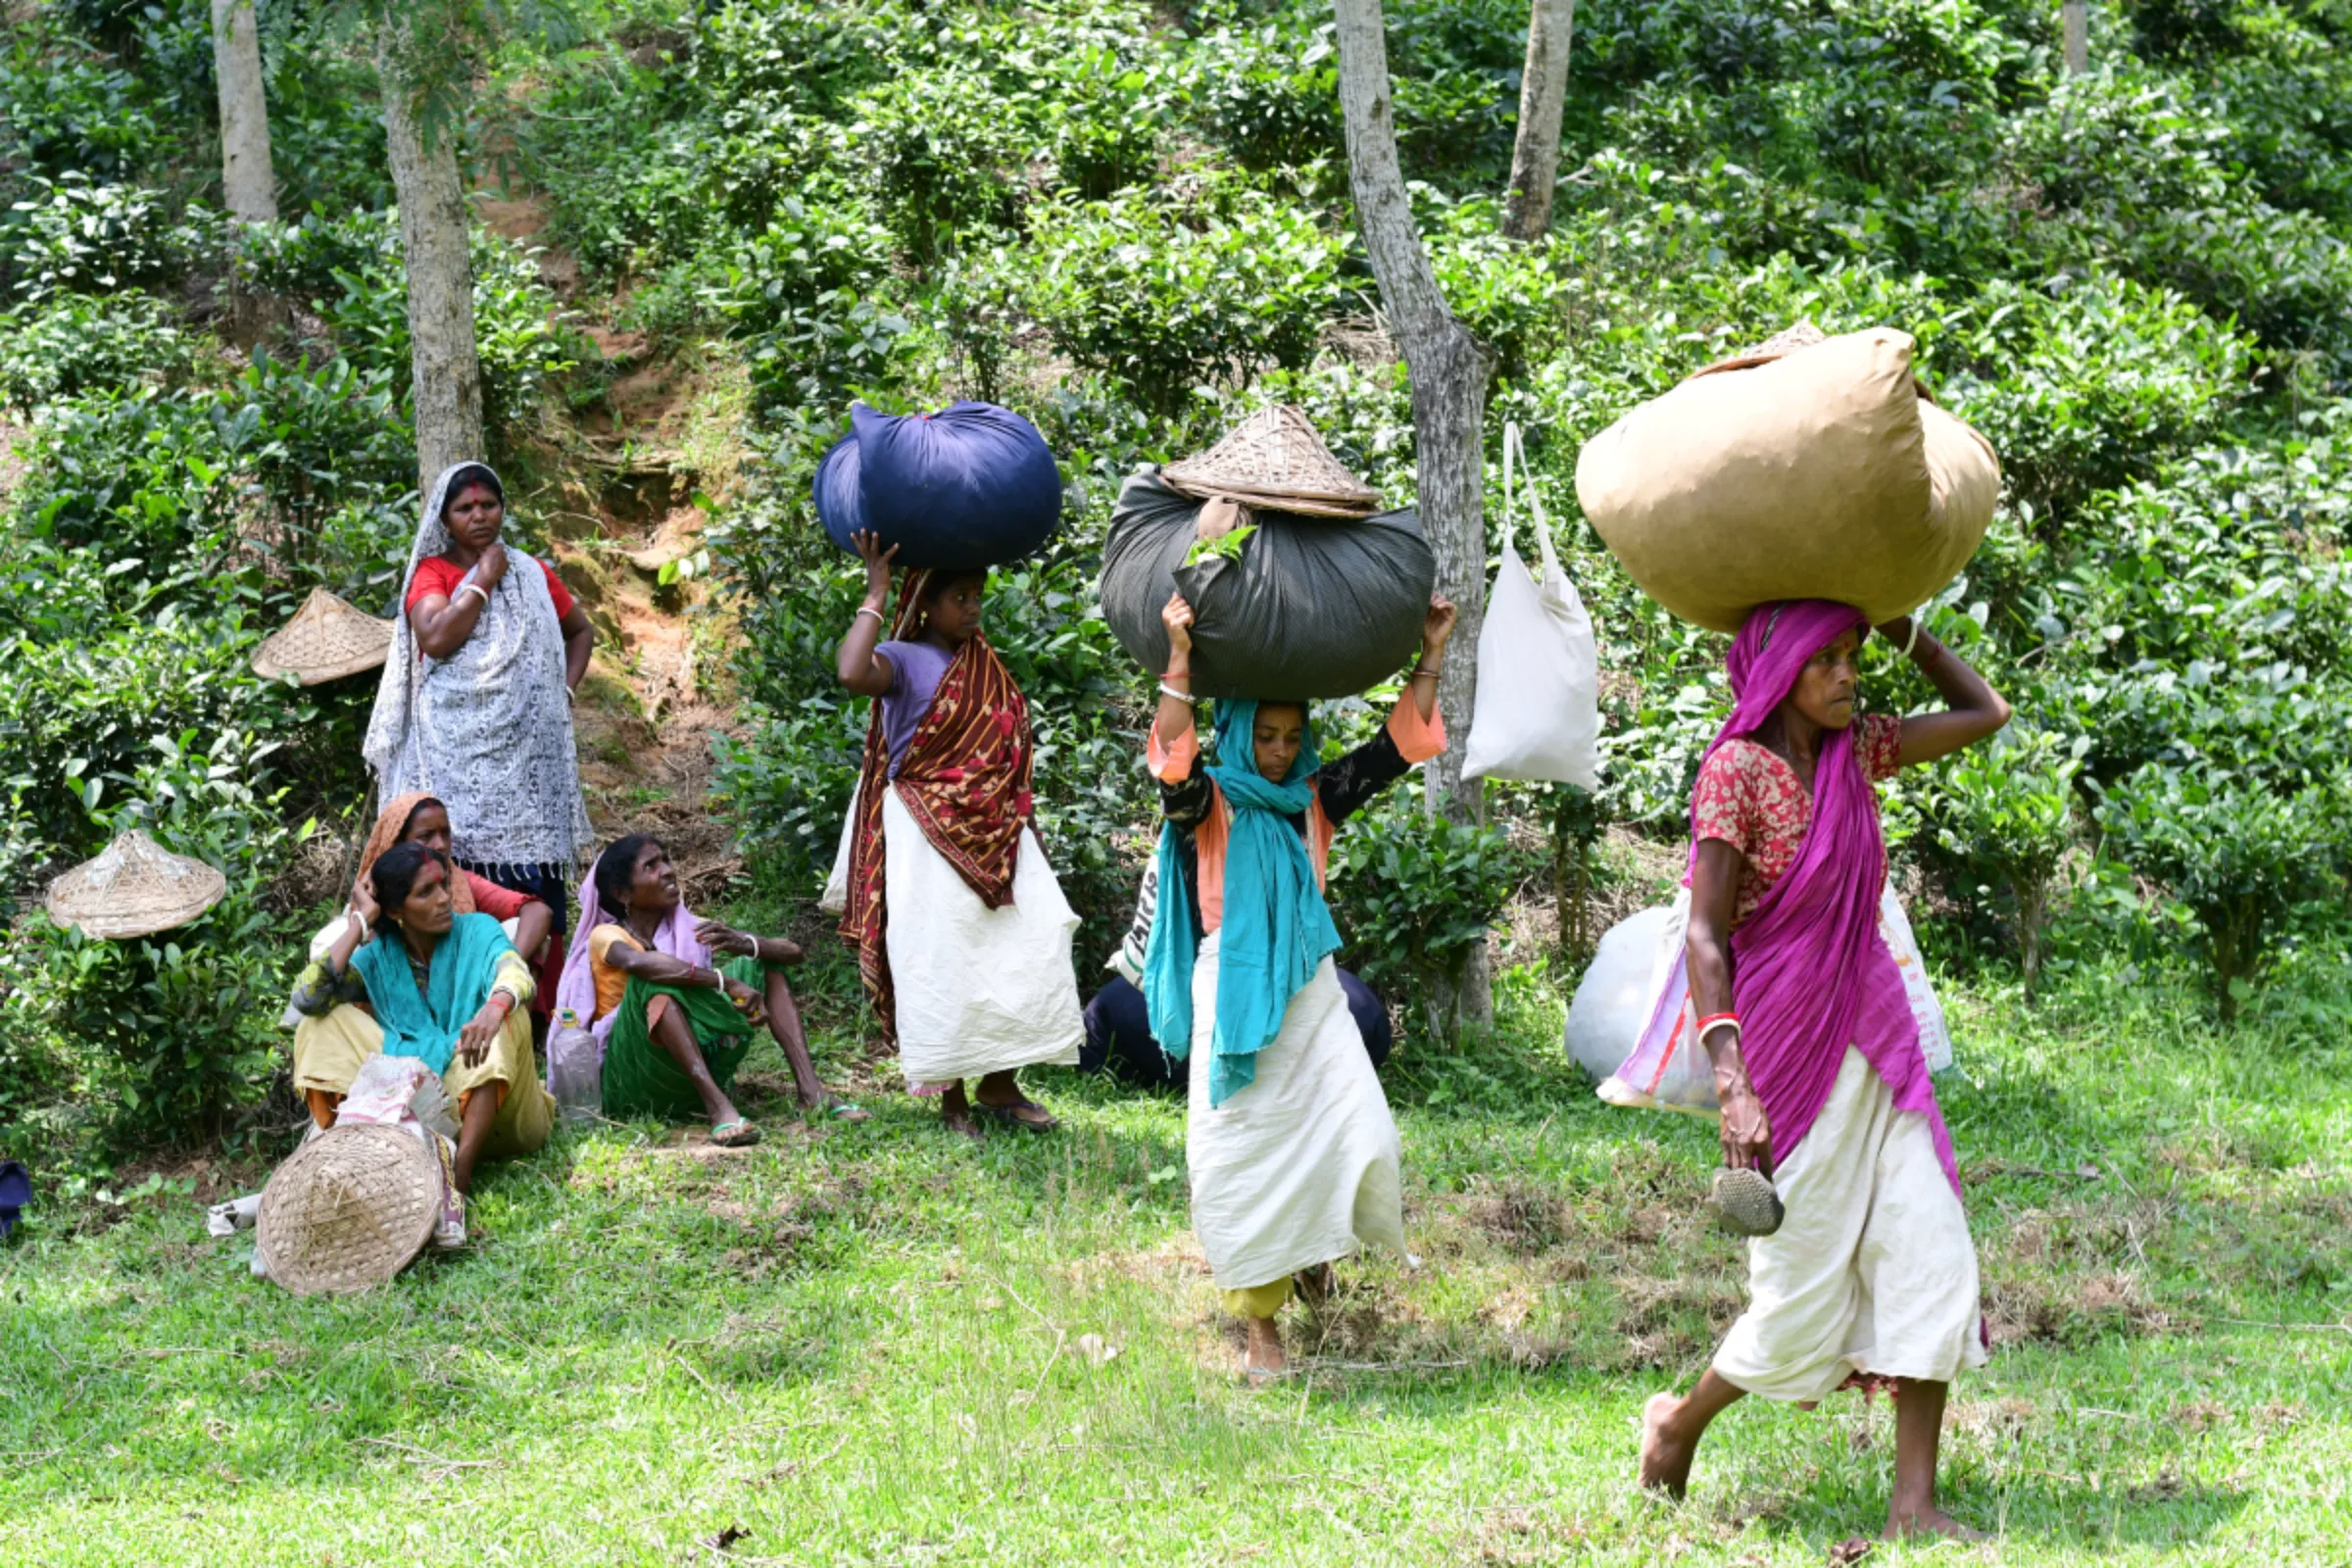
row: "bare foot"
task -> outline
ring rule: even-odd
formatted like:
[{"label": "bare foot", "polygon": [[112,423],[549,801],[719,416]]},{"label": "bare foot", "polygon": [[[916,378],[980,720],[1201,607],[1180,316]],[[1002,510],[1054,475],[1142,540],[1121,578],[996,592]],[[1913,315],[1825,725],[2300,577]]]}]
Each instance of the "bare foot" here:
[{"label": "bare foot", "polygon": [[958,1082],[953,1085],[942,1095],[941,1102],[943,1124],[951,1131],[958,1133],[976,1142],[984,1140],[985,1132],[973,1113],[962,1085]]},{"label": "bare foot", "polygon": [[1979,1541],[1987,1539],[1984,1533],[1972,1528],[1952,1518],[1931,1504],[1923,1508],[1899,1507],[1890,1511],[1884,1535],[1885,1539],[1894,1540],[1912,1536],[1928,1536],[1960,1541]]},{"label": "bare foot", "polygon": [[1690,1471],[1694,1457],[1694,1445],[1673,1441],[1667,1433],[1667,1423],[1681,1402],[1671,1393],[1653,1396],[1643,1406],[1640,1481],[1642,1490],[1662,1490],[1678,1501],[1686,1495]]},{"label": "bare foot", "polygon": [[1287,1372],[1287,1359],[1277,1324],[1273,1318],[1253,1318],[1248,1320],[1249,1339],[1243,1357],[1243,1373],[1251,1388],[1263,1387]]}]

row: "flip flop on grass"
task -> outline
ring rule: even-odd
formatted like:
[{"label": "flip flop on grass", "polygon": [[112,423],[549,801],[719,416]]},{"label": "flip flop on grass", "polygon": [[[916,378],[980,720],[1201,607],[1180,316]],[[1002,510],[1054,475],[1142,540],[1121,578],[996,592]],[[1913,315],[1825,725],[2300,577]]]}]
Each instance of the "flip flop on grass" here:
[{"label": "flip flop on grass", "polygon": [[739,1118],[712,1126],[709,1139],[713,1146],[729,1149],[749,1147],[760,1143],[763,1136],[762,1130],[748,1118]]},{"label": "flip flop on grass", "polygon": [[[1042,1107],[1025,1098],[1001,1104],[973,1102],[973,1109],[1007,1127],[1030,1133],[1045,1133],[1056,1128],[1059,1122]],[[1035,1112],[1034,1118],[1023,1112]]]}]

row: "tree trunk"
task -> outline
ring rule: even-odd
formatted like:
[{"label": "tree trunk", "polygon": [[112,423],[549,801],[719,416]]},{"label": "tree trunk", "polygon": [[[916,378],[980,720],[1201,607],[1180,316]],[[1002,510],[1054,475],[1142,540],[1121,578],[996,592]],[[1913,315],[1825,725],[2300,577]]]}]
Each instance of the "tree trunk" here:
[{"label": "tree trunk", "polygon": [[400,61],[408,42],[404,29],[390,24],[378,32],[377,46],[389,157],[399,204],[407,288],[407,315],[412,337],[413,400],[421,490],[452,464],[485,458],[481,383],[474,329],[467,216],[453,135],[447,126],[428,136],[419,122]]},{"label": "tree trunk", "polygon": [[223,164],[223,200],[230,215],[245,222],[276,222],[277,213],[263,72],[253,0],[212,0],[212,18]]},{"label": "tree trunk", "polygon": [[1511,238],[1528,242],[1547,233],[1557,173],[1562,111],[1571,51],[1575,0],[1533,0],[1516,136],[1502,230]]},{"label": "tree trunk", "polygon": [[2085,74],[2088,69],[2087,27],[2087,0],[2062,0],[2063,64],[2066,74],[2071,75]]},{"label": "tree trunk", "polygon": [[[1447,721],[1448,749],[1428,766],[1430,808],[1461,822],[1483,818],[1483,788],[1462,776],[1463,749],[1474,709],[1476,659],[1487,586],[1483,514],[1483,415],[1492,360],[1446,306],[1413,222],[1396,151],[1382,10],[1379,0],[1336,0],[1340,88],[1358,222],[1392,330],[1403,354],[1412,392],[1420,515],[1438,561],[1438,589],[1456,604],[1460,615],[1440,681],[1440,700]],[[1493,1017],[1489,968],[1483,946],[1475,951],[1449,1004],[1461,1024],[1484,1026]]]},{"label": "tree trunk", "polygon": [[[220,127],[224,204],[231,217],[243,223],[275,223],[277,217],[264,77],[253,0],[212,0],[212,24]],[[231,340],[249,348],[262,335],[270,315],[270,303],[238,274],[230,281]]]}]

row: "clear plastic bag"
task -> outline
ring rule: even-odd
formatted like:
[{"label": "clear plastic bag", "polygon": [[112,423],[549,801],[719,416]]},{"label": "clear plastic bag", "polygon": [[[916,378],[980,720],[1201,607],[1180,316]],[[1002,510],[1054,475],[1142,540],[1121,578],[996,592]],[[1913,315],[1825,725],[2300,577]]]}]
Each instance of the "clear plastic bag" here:
[{"label": "clear plastic bag", "polygon": [[[1619,1106],[1679,1111],[1720,1118],[1710,1059],[1695,1037],[1696,1016],[1689,995],[1686,955],[1690,893],[1680,890],[1659,932],[1652,972],[1652,999],[1642,1027],[1618,1068],[1599,1085],[1598,1096]],[[1896,963],[1917,1027],[1921,1052],[1932,1074],[1952,1065],[1953,1050],[1945,1019],[1899,898],[1890,885],[1882,888],[1879,930]]]}]

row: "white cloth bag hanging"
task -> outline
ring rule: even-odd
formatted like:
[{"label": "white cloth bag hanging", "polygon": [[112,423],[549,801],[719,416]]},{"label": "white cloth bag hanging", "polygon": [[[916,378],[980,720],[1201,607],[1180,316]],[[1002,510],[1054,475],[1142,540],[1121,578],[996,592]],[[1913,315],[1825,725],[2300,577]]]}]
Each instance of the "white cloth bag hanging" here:
[{"label": "white cloth bag hanging", "polygon": [[1525,460],[1517,424],[1508,423],[1504,430],[1502,554],[1479,640],[1476,701],[1464,765],[1465,776],[1568,783],[1591,791],[1598,786],[1597,651],[1591,618],[1557,559],[1551,535],[1532,480],[1523,486],[1544,571],[1540,584],[1517,552],[1511,525],[1513,462],[1524,471]]}]

